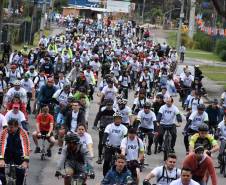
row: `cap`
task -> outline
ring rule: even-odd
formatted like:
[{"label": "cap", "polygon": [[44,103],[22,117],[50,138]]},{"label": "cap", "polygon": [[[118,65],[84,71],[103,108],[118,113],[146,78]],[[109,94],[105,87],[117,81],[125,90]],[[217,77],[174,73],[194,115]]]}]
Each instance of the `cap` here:
[{"label": "cap", "polygon": [[204,152],[204,146],[200,144],[196,144],[198,145],[195,145],[194,149],[195,153]]},{"label": "cap", "polygon": [[16,103],[15,102],[12,106],[12,108],[18,108],[19,109],[20,108],[20,104]]}]

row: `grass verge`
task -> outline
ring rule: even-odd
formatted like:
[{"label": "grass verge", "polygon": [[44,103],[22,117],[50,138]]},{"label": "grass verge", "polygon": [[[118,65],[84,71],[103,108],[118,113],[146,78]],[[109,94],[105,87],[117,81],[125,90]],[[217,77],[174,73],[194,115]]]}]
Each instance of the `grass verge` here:
[{"label": "grass verge", "polygon": [[[212,52],[202,51],[204,50],[192,49],[188,49],[188,47],[186,53],[185,57],[193,58],[198,59],[211,61],[215,61],[222,62],[221,58],[219,56]],[[176,31],[168,31],[166,32],[167,34],[167,41],[169,45],[173,47],[173,46],[176,47],[177,33]]]},{"label": "grass verge", "polygon": [[200,59],[204,60],[215,61],[222,62],[222,60],[219,56],[212,52],[209,52],[196,49],[187,49],[186,54],[185,56],[191,58]]},{"label": "grass verge", "polygon": [[217,84],[222,85],[225,87],[226,87],[226,67],[220,66],[214,66],[202,65],[204,66],[200,66],[200,68],[202,71],[204,75],[205,76],[211,80],[215,81]]}]

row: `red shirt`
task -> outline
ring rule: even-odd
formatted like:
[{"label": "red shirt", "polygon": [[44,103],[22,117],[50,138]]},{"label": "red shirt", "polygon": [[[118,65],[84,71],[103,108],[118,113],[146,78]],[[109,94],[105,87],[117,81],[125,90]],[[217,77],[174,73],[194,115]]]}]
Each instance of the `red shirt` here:
[{"label": "red shirt", "polygon": [[50,114],[44,115],[43,113],[39,113],[36,119],[37,122],[39,126],[40,130],[40,131],[44,131],[48,132],[50,129],[51,122],[52,124],[54,123],[54,119],[52,115]]},{"label": "red shirt", "polygon": [[202,178],[206,178],[205,177],[207,170],[208,172],[211,177],[212,185],[217,185],[217,178],[214,166],[212,160],[209,156],[206,156],[204,160],[200,163],[199,164],[194,153],[190,153],[192,154],[187,155],[183,163],[183,167],[190,168],[192,171],[192,175],[195,176]]}]

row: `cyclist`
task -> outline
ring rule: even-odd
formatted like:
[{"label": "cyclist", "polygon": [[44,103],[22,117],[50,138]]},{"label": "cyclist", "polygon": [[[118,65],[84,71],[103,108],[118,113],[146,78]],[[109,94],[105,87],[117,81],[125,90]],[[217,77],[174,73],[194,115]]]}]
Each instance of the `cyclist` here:
[{"label": "cyclist", "polygon": [[206,112],[204,111],[205,109],[205,105],[203,104],[201,104],[197,106],[197,111],[193,112],[189,117],[188,121],[184,129],[185,134],[184,137],[184,142],[186,150],[187,153],[189,150],[189,136],[194,134],[198,132],[199,125],[201,125],[203,123],[208,123],[208,116]]},{"label": "cyclist", "polygon": [[190,168],[192,172],[192,179],[196,181],[200,184],[206,184],[206,178],[207,172],[209,176],[210,175],[212,183],[212,185],[216,185],[218,184],[217,181],[216,171],[215,171],[212,159],[209,156],[204,153],[204,149],[205,150],[203,146],[199,144],[196,144],[194,148],[194,152],[193,152],[186,156],[183,163],[183,167],[188,168]]},{"label": "cyclist", "polygon": [[7,121],[7,122],[11,120],[12,119],[17,120],[19,124],[19,127],[20,125],[23,129],[28,130],[27,125],[26,119],[24,114],[21,110],[20,112],[20,104],[18,103],[14,103],[12,106],[12,110],[10,110],[6,113],[5,118]]},{"label": "cyclist", "polygon": [[220,162],[222,159],[222,155],[226,147],[226,113],[224,113],[224,118],[218,125],[218,134],[220,137],[220,143],[221,141],[220,146],[219,154],[218,158]]},{"label": "cyclist", "polygon": [[198,129],[199,132],[191,136],[189,143],[189,148],[190,152],[193,152],[194,150],[194,146],[198,143],[203,145],[205,149],[207,154],[209,155],[219,150],[219,146],[216,140],[215,140],[213,135],[209,134],[208,135],[209,128],[207,124],[204,123],[200,125]]},{"label": "cyclist", "polygon": [[144,145],[142,141],[137,135],[137,129],[132,127],[131,126],[128,130],[128,136],[126,137],[122,140],[120,148],[121,148],[121,154],[125,156],[126,156],[127,166],[130,171],[131,171],[133,179],[136,181],[136,184],[139,184],[140,174],[140,167],[139,163],[141,163],[141,165],[144,161]]},{"label": "cyclist", "polygon": [[[30,144],[29,139],[27,134],[19,125],[18,121],[16,120],[11,119],[8,123],[8,127],[3,130],[1,134],[0,145],[1,148],[0,153],[0,173],[4,175],[4,170],[5,164],[10,164],[21,165],[22,169],[20,168],[16,168],[16,185],[23,185],[24,178],[26,169],[28,168],[30,152]],[[5,184],[6,184],[4,177],[0,174],[0,178],[4,185]]]},{"label": "cyclist", "polygon": [[176,167],[177,156],[174,154],[170,154],[167,156],[167,160],[166,160],[164,165],[155,168],[149,173],[148,174],[145,178],[143,182],[143,185],[150,185],[149,180],[156,178],[157,183],[155,184],[160,185],[169,185],[172,181],[177,179],[180,178],[181,172],[181,170],[177,168]]},{"label": "cyclist", "polygon": [[170,185],[200,185],[200,184],[193,180],[192,177],[192,172],[190,168],[184,168],[184,166],[181,170],[181,177],[178,179],[171,182]]},{"label": "cyclist", "polygon": [[72,110],[67,112],[65,118],[65,125],[67,129],[68,133],[69,132],[75,133],[78,125],[80,124],[84,124],[86,123],[85,119],[85,115],[84,111],[80,110],[80,102],[78,101],[74,101],[72,104]]},{"label": "cyclist", "polygon": [[221,120],[221,111],[219,105],[219,103],[217,99],[215,99],[211,102],[211,106],[210,104],[206,109],[206,113],[208,114],[209,121],[210,133],[214,135],[216,134],[218,124]]},{"label": "cyclist", "polygon": [[71,185],[71,177],[72,179],[74,175],[78,176],[86,174],[85,173],[85,165],[88,164],[91,166],[91,160],[90,155],[88,151],[82,147],[82,144],[80,144],[80,140],[78,136],[76,134],[72,133],[68,134],[67,134],[64,139],[66,144],[63,149],[62,151],[60,160],[58,161],[57,170],[55,174],[56,178],[57,177],[61,175],[60,169],[61,170],[64,165],[65,170],[64,185]]},{"label": "cyclist", "polygon": [[[182,121],[182,118],[180,114],[179,109],[173,104],[174,100],[171,97],[166,100],[166,104],[162,106],[159,110],[157,117],[157,124],[159,127],[159,147],[159,151],[161,151],[163,141],[163,137],[166,130],[168,129],[172,137],[171,145],[171,149],[174,154],[174,147],[176,142],[177,134],[176,126],[178,126],[180,126]],[[178,123],[177,125],[175,123],[175,122],[176,118]]]},{"label": "cyclist", "polygon": [[155,123],[156,121],[156,117],[154,112],[152,111],[151,110],[151,103],[147,102],[144,105],[144,106],[143,110],[139,111],[138,116],[137,114],[137,118],[139,125],[139,132],[141,133],[140,138],[143,140],[145,136],[145,134],[148,135],[148,141],[147,154],[150,155],[151,155],[151,147],[153,143],[154,131],[154,130],[156,127]]},{"label": "cyclist", "polygon": [[54,81],[52,77],[51,77],[47,79],[47,84],[42,86],[40,89],[40,91],[38,95],[39,95],[38,98],[39,104],[40,106],[45,105],[49,105],[49,107],[52,102],[53,104],[53,102],[52,98],[55,92],[56,92],[56,88],[54,86]]},{"label": "cyclist", "polygon": [[132,180],[132,175],[130,171],[127,169],[126,164],[126,159],[124,155],[118,155],[116,161],[114,165],[107,173],[103,180],[102,179],[101,185],[107,185],[124,184],[128,184],[128,182],[131,178]]},{"label": "cyclist", "polygon": [[39,113],[36,119],[36,131],[34,131],[32,135],[33,137],[34,142],[36,146],[35,153],[39,153],[40,152],[40,148],[38,144],[38,139],[39,139],[44,135],[48,140],[50,144],[47,150],[47,156],[50,157],[51,157],[51,148],[54,146],[55,140],[53,136],[54,120],[53,116],[50,114],[49,113],[49,109],[47,105],[46,105],[42,107],[41,112],[42,113]]},{"label": "cyclist", "polygon": [[165,103],[163,99],[164,98],[162,94],[157,94],[154,101],[152,106],[153,110],[153,111],[155,114],[156,116],[158,114],[159,110],[161,107],[161,106],[165,105]]},{"label": "cyclist", "polygon": [[97,114],[94,123],[93,129],[97,130],[98,121],[100,125],[99,128],[99,136],[98,153],[98,158],[97,163],[100,164],[102,163],[102,159],[103,141],[104,131],[107,125],[112,123],[114,121],[113,116],[115,112],[115,110],[113,108],[113,100],[109,99],[105,101],[106,106],[101,108],[101,109]]},{"label": "cyclist", "polygon": [[21,80],[21,87],[25,89],[27,94],[27,104],[26,109],[29,114],[31,113],[31,107],[30,103],[32,99],[33,100],[35,96],[35,92],[34,85],[33,81],[31,80],[29,74],[26,73],[24,76],[24,79]]},{"label": "cyclist", "polygon": [[146,95],[146,90],[144,89],[140,89],[139,93],[137,98],[134,99],[132,110],[133,113],[136,114],[143,108],[143,106],[147,100]]},{"label": "cyclist", "polygon": [[10,88],[6,94],[6,102],[9,103],[11,101],[15,94],[18,94],[19,95],[21,100],[23,103],[27,103],[27,94],[25,89],[21,87],[21,82],[19,80],[15,80],[17,81],[14,81],[14,86]]},{"label": "cyclist", "polygon": [[131,126],[132,116],[132,111],[130,107],[125,105],[127,104],[127,100],[126,99],[122,99],[118,101],[118,109],[115,111],[119,112],[122,116],[122,124],[126,126],[127,128],[130,124]]},{"label": "cyclist", "polygon": [[7,89],[7,85],[4,79],[3,73],[4,72],[0,71],[0,108],[3,103],[4,94],[5,94]]},{"label": "cyclist", "polygon": [[79,124],[77,127],[77,134],[80,139],[80,143],[82,144],[83,148],[85,148],[89,151],[91,159],[92,158],[94,157],[93,144],[92,138],[90,134],[87,132],[87,128],[86,125],[82,124]]},{"label": "cyclist", "polygon": [[123,74],[119,76],[118,82],[119,88],[119,92],[120,94],[124,94],[124,98],[127,99],[128,99],[128,89],[130,88],[131,80],[129,75],[127,71],[125,70],[123,70],[122,73]]},{"label": "cyclist", "polygon": [[113,161],[113,157],[115,153],[120,153],[120,146],[121,142],[125,135],[127,135],[127,130],[128,130],[125,126],[121,124],[122,122],[122,116],[120,113],[116,112],[113,116],[114,118],[114,122],[110,124],[105,128],[104,132],[103,141],[103,145],[105,145],[104,161],[103,168],[103,175],[105,176],[107,172],[110,168],[111,162]]}]

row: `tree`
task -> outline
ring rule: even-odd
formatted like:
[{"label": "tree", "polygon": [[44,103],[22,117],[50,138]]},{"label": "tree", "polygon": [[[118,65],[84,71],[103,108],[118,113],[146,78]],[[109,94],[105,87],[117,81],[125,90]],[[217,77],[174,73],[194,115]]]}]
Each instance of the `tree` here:
[{"label": "tree", "polygon": [[[226,4],[225,0],[223,0],[225,2],[222,3],[222,0],[216,0],[212,0],[214,6],[218,14],[226,19]],[[223,5],[225,6],[222,6]]]},{"label": "tree", "polygon": [[61,12],[63,7],[67,6],[68,4],[68,0],[55,0],[54,5],[54,9],[56,9],[56,10]]}]

